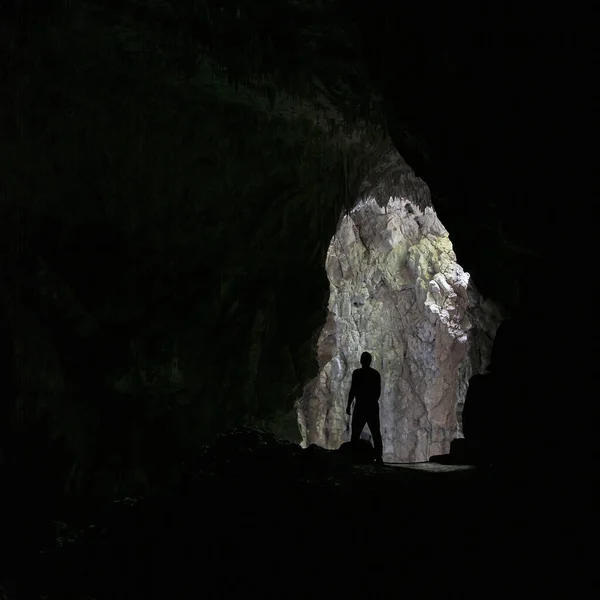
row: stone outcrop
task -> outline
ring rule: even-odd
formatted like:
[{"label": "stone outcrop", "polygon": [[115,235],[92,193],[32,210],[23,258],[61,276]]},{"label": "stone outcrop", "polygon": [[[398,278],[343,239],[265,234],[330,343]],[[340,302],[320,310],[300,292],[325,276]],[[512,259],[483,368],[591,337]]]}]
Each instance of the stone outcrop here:
[{"label": "stone outcrop", "polygon": [[298,406],[300,425],[305,445],[315,443],[328,448],[336,448],[349,439],[350,419],[345,412],[352,371],[359,366],[360,352],[369,351],[374,357],[374,366],[382,374],[381,419],[385,460],[406,462],[421,461],[448,450],[451,440],[460,434],[460,414],[470,376],[486,369],[494,335],[501,316],[497,308],[481,296],[457,261],[448,233],[427,201],[426,185],[411,174],[410,169],[404,164],[405,180],[412,182],[407,193],[385,199],[374,185],[374,195],[362,197],[354,209],[342,218],[328,252],[326,268],[331,287],[328,318],[318,341],[319,375],[307,385]]}]

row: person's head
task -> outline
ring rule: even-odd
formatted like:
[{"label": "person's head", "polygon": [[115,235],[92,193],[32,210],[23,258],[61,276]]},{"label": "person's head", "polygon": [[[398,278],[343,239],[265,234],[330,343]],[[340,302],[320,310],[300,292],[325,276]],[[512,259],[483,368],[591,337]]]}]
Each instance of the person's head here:
[{"label": "person's head", "polygon": [[363,352],[360,359],[361,365],[364,367],[369,367],[372,361],[372,357],[370,353],[366,352]]}]

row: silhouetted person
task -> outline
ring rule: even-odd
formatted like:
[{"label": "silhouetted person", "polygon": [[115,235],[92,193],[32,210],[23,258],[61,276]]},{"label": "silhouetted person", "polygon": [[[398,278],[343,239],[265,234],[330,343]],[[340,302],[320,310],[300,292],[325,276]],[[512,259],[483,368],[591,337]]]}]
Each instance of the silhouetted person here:
[{"label": "silhouetted person", "polygon": [[381,380],[379,372],[370,367],[372,360],[371,353],[363,352],[360,360],[362,368],[352,371],[352,381],[348,399],[347,414],[351,414],[352,401],[356,400],[352,421],[351,442],[358,442],[366,423],[368,425],[373,439],[377,464],[382,464],[382,439],[380,429],[379,400],[381,389]]}]

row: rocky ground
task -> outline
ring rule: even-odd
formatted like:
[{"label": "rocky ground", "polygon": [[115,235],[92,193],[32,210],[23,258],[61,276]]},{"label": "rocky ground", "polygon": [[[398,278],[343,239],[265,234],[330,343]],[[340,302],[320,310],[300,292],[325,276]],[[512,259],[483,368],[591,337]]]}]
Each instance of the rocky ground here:
[{"label": "rocky ground", "polygon": [[223,436],[192,466],[185,485],[158,498],[121,498],[94,510],[57,509],[53,522],[39,523],[36,536],[13,537],[0,582],[0,598],[90,599],[265,597],[290,598],[379,597],[417,593],[422,596],[454,594],[482,597],[532,589],[540,593],[554,589],[556,575],[567,581],[571,592],[585,581],[570,568],[586,565],[580,529],[550,513],[549,495],[528,484],[532,477],[510,478],[496,472],[429,464],[406,467],[388,464],[378,469],[344,453],[282,442],[259,430],[244,428]]}]

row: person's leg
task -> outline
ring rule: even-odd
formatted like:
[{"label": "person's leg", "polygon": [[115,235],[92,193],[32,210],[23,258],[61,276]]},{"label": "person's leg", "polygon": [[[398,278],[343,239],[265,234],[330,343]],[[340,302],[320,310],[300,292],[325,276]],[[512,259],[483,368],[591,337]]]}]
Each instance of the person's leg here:
[{"label": "person's leg", "polygon": [[354,410],[352,415],[351,434],[351,442],[357,442],[360,438],[365,425],[366,425],[368,416],[363,408],[355,404]]},{"label": "person's leg", "polygon": [[377,405],[369,414],[367,421],[373,440],[375,451],[376,460],[381,463],[383,450],[382,438],[380,428],[380,424],[379,405]]}]

